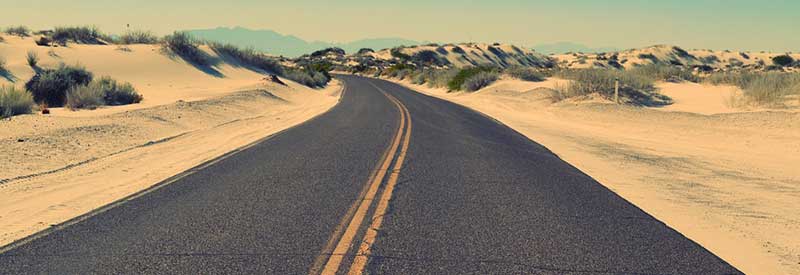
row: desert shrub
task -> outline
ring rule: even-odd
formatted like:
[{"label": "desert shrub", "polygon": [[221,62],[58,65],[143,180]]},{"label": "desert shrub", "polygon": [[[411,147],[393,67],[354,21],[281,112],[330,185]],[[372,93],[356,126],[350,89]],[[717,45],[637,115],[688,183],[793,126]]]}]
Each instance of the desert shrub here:
[{"label": "desert shrub", "polygon": [[155,34],[151,33],[153,32],[136,30],[137,31],[129,31],[119,37],[118,42],[125,45],[136,44],[159,44],[159,38]]},{"label": "desert shrub", "polygon": [[785,67],[791,65],[794,61],[794,59],[790,56],[785,54],[783,55],[779,55],[772,58],[773,65],[774,64],[778,66]]},{"label": "desert shrub", "polygon": [[455,53],[462,54],[466,54],[466,53],[462,48],[458,46],[454,46],[452,49],[453,52]]},{"label": "desert shrub", "polygon": [[707,64],[712,64],[716,63],[720,61],[718,57],[715,55],[711,55],[703,57],[702,57],[699,59],[702,63]]},{"label": "desert shrub", "polygon": [[284,71],[283,67],[279,62],[252,48],[248,48],[242,49],[232,44],[212,43],[210,45],[211,49],[219,55],[229,57],[244,65],[267,72],[279,75],[283,75]]},{"label": "desert shrub", "polygon": [[311,54],[311,57],[320,57],[328,55],[329,53],[333,53],[335,55],[344,55],[346,54],[345,50],[342,49],[337,47],[331,47],[329,48],[328,48],[316,51]]},{"label": "desert shrub", "polygon": [[630,69],[630,73],[643,77],[649,78],[655,81],[669,81],[673,82],[684,81],[691,81],[696,82],[700,79],[689,70],[679,66],[668,65],[664,64],[647,64]]},{"label": "desert shrub", "polygon": [[27,91],[10,86],[8,87],[4,86],[0,86],[0,117],[8,117],[20,114],[24,114],[31,113],[31,109],[33,105],[33,100],[31,94]]},{"label": "desert shrub", "polygon": [[62,64],[57,69],[46,69],[38,71],[25,85],[26,89],[31,92],[35,102],[45,104],[52,107],[59,107],[64,105],[68,91],[74,87],[89,84],[93,77],[92,73],[82,67],[76,66],[69,66]]},{"label": "desert shrub", "polygon": [[477,91],[492,84],[493,83],[498,80],[499,76],[497,72],[485,71],[474,75],[466,79],[462,87],[463,90],[471,92],[473,91]]},{"label": "desert shrub", "polygon": [[32,68],[37,68],[38,64],[39,58],[37,53],[33,51],[28,51],[26,57],[27,64]]},{"label": "desert shrub", "polygon": [[448,87],[448,83],[457,75],[460,70],[452,68],[450,69],[445,69],[432,71],[430,78],[427,82],[428,87],[441,88]]},{"label": "desert shrub", "polygon": [[414,54],[411,58],[412,62],[425,64],[438,66],[442,66],[450,64],[450,63],[447,59],[440,56],[435,52],[430,50],[423,50]]},{"label": "desert shrub", "polygon": [[557,73],[560,77],[572,80],[570,84],[564,87],[557,89],[559,99],[588,95],[593,93],[597,93],[603,97],[609,99],[614,99],[615,80],[619,80],[620,85],[619,88],[620,98],[623,102],[634,105],[654,106],[661,105],[670,104],[672,100],[667,97],[656,93],[656,89],[652,78],[625,71],[613,69],[580,69],[576,70],[562,70]]},{"label": "desert shrub", "polygon": [[0,74],[1,76],[5,76],[9,72],[7,68],[5,67],[6,63],[5,59],[1,57],[0,58]]},{"label": "desert shrub", "polygon": [[543,73],[541,73],[534,69],[521,66],[511,66],[505,70],[505,73],[512,77],[522,80],[527,81],[537,82],[544,81],[546,77]]},{"label": "desert shrub", "polygon": [[141,102],[142,96],[137,93],[131,84],[127,83],[120,83],[109,77],[103,77],[86,85],[78,85],[70,89],[67,94],[66,101],[66,106],[71,109],[94,109],[100,106],[107,105],[111,106],[132,104]]},{"label": "desert shrub", "polygon": [[6,34],[24,37],[30,36],[31,32],[29,28],[25,26],[19,25],[21,26],[16,26],[8,27],[5,31]]},{"label": "desert shrub", "polygon": [[715,85],[724,84],[737,86],[742,89],[745,103],[753,105],[759,105],[777,107],[781,107],[786,99],[787,95],[800,94],[800,73],[768,72],[761,73],[751,72],[721,72],[710,75],[706,78],[706,82]]},{"label": "desert shrub", "polygon": [[95,26],[71,26],[69,27],[56,27],[49,36],[53,40],[63,44],[63,43],[70,42],[90,44],[105,44],[108,42],[113,42],[114,39],[107,35],[102,33]]},{"label": "desert shrub", "polygon": [[120,83],[110,77],[104,76],[88,85],[91,86],[102,91],[104,104],[113,106],[133,104],[141,102],[143,98],[134,88],[131,84],[126,82]]},{"label": "desert shrub", "polygon": [[357,53],[359,55],[363,55],[371,53],[374,53],[374,50],[370,48],[361,48],[363,49],[359,49]]},{"label": "desert shrub", "polygon": [[84,109],[95,109],[100,106],[104,105],[103,96],[103,91],[93,84],[87,85],[81,85],[73,87],[69,90],[67,94],[65,106],[71,110]]},{"label": "desert shrub", "polygon": [[492,72],[497,70],[493,67],[487,67],[483,66],[481,67],[472,67],[461,69],[448,83],[448,88],[452,91],[461,90],[466,80],[482,72]]},{"label": "desert shrub", "polygon": [[403,63],[401,63],[393,65],[384,71],[384,75],[385,75],[391,78],[400,78],[401,80],[407,75],[416,70],[416,67],[412,65]]},{"label": "desert shrub", "polygon": [[309,87],[314,88],[324,87],[331,79],[322,72],[305,69],[290,69],[285,72],[284,77],[291,80],[301,84]]},{"label": "desert shrub", "polygon": [[402,48],[394,48],[390,50],[390,53],[392,57],[402,60],[408,60],[412,57],[404,53],[401,52]]},{"label": "desert shrub", "polygon": [[1,43],[5,42],[4,38],[2,37],[4,36],[0,36],[0,43]]},{"label": "desert shrub", "polygon": [[212,65],[213,61],[212,58],[198,47],[199,41],[189,34],[185,32],[179,32],[177,31],[170,35],[165,36],[162,40],[162,44],[163,48],[178,56],[188,62],[200,66],[207,66]]}]

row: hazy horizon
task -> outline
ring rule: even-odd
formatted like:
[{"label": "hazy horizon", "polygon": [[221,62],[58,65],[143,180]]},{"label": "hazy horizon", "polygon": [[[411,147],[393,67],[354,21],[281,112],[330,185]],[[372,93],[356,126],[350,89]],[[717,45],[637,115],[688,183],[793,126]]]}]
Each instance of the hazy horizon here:
[{"label": "hazy horizon", "polygon": [[529,47],[560,42],[572,42],[594,47],[632,48],[660,44],[673,44],[688,48],[699,48],[781,52],[800,51],[800,37],[793,35],[793,23],[800,22],[800,2],[781,0],[768,1],[706,0],[647,1],[623,0],[606,3],[584,0],[562,1],[533,1],[511,0],[479,1],[438,1],[434,3],[418,0],[409,0],[397,5],[359,0],[347,0],[334,3],[306,0],[271,3],[248,0],[231,3],[203,0],[113,2],[86,0],[69,2],[32,0],[4,6],[4,16],[0,16],[0,26],[26,25],[34,29],[45,29],[63,25],[92,25],[110,33],[123,33],[129,23],[132,29],[153,31],[161,35],[176,30],[208,29],[220,27],[241,27],[257,30],[269,30],[311,41],[345,43],[363,39],[384,38],[400,38],[419,41],[448,42],[501,42]]}]

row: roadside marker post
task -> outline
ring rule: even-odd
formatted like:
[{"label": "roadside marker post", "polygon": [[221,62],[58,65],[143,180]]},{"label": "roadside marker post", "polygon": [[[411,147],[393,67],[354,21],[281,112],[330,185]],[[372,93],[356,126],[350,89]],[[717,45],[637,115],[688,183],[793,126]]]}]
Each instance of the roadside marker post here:
[{"label": "roadside marker post", "polygon": [[619,78],[615,78],[615,85],[614,100],[616,104],[619,104]]}]

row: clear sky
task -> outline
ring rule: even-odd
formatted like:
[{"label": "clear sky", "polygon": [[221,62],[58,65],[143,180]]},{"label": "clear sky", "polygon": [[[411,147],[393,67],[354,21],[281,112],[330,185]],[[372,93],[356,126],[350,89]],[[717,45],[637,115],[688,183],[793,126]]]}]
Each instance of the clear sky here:
[{"label": "clear sky", "polygon": [[345,42],[364,38],[397,37],[424,41],[447,42],[506,42],[525,46],[564,41],[576,42],[595,47],[608,46],[627,48],[666,43],[691,48],[732,49],[780,51],[800,51],[800,0],[569,0],[555,1],[533,0],[404,0],[388,1],[366,0],[237,0],[0,0],[0,26],[23,24],[38,29],[61,25],[94,25],[109,33],[123,33],[126,23],[137,29],[144,29],[163,34],[173,30],[240,26],[255,29],[268,29],[310,40]]}]

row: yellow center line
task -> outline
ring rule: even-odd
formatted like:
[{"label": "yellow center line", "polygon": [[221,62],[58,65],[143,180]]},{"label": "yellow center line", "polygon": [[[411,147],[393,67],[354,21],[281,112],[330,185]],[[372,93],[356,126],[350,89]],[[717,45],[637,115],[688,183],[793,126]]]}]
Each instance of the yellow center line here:
[{"label": "yellow center line", "polygon": [[381,90],[384,93],[399,105],[405,115],[408,119],[408,123],[403,145],[386,186],[384,190],[373,215],[372,223],[366,232],[364,236],[358,251],[348,272],[351,275],[358,275],[363,274],[365,268],[371,254],[371,249],[376,239],[378,231],[382,225],[383,219],[388,209],[389,202],[392,196],[394,187],[395,187],[409,146],[412,127],[411,118],[407,108],[395,98]]},{"label": "yellow center line", "polygon": [[[321,273],[322,274],[336,274],[359,229],[380,186],[387,172],[393,158],[400,144],[403,134],[407,117],[407,113],[401,103],[380,89],[375,87],[387,96],[396,106],[399,110],[401,115],[400,126],[398,130],[388,153],[383,161],[383,163],[370,184],[367,193],[361,201],[353,217],[335,248],[330,256]],[[406,138],[399,162],[404,158],[404,153],[406,150],[408,141]],[[395,169],[398,167],[396,163]],[[408,117],[409,121],[410,124],[410,117]],[[392,175],[396,174],[393,171]]]}]

